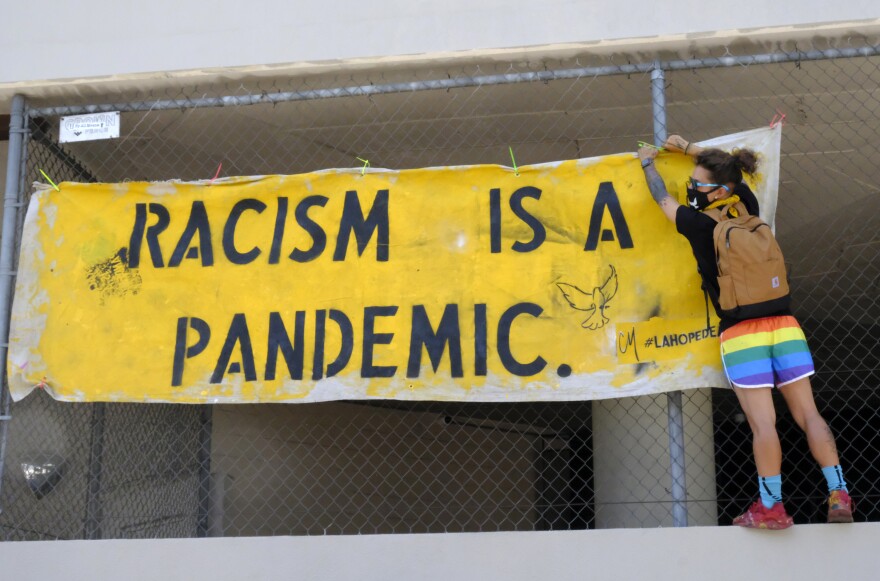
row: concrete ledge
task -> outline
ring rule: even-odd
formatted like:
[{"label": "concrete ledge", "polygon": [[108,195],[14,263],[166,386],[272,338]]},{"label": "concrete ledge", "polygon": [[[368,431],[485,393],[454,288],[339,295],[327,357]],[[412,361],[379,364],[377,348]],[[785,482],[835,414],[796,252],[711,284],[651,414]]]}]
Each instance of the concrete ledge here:
[{"label": "concrete ledge", "polygon": [[301,537],[27,542],[0,543],[0,570],[2,578],[16,581],[57,579],[98,581],[107,579],[218,580],[266,579],[391,580],[554,580],[614,579],[689,580],[829,579],[843,575],[849,579],[876,579],[880,536],[880,522],[848,525],[804,525],[780,532],[744,530],[732,527],[710,527],[551,532]]},{"label": "concrete ledge", "polygon": [[[116,74],[81,76],[18,79],[0,78],[0,112],[8,112],[13,94],[24,93],[33,105],[48,99],[66,104],[120,102],[119,98],[110,95],[132,91],[141,94],[150,91],[169,94],[195,85],[230,84],[281,79],[286,83],[291,79],[361,75],[349,84],[366,84],[370,80],[362,75],[430,69],[435,72],[478,64],[517,63],[524,69],[529,62],[534,68],[555,60],[557,69],[563,61],[568,67],[599,66],[657,59],[668,60],[692,58],[701,51],[726,47],[738,54],[761,54],[775,52],[782,46],[787,50],[810,50],[815,41],[817,48],[847,47],[852,40],[857,47],[865,42],[874,43],[880,35],[880,18],[873,17],[858,20],[744,28],[583,41],[494,48],[480,48],[327,59],[306,59],[301,61],[233,66],[209,66],[176,70],[158,70],[150,72],[120,72]],[[632,9],[639,13],[638,2]],[[400,79],[411,80],[407,74]],[[160,66],[157,59],[152,66]]]}]

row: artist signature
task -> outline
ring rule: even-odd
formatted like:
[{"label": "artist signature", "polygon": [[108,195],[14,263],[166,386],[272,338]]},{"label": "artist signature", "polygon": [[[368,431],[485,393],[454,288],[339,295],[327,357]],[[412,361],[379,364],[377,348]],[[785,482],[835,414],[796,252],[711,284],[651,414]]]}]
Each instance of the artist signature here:
[{"label": "artist signature", "polygon": [[633,349],[636,360],[640,362],[638,352],[635,327],[630,332],[626,333],[622,332],[618,332],[617,347],[620,354],[625,354],[631,348]]}]

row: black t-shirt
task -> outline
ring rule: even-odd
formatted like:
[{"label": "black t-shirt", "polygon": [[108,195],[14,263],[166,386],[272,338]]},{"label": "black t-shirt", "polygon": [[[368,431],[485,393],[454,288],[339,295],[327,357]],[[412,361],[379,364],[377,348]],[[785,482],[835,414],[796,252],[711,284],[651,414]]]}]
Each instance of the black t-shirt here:
[{"label": "black t-shirt", "polygon": [[[720,291],[718,280],[718,270],[715,255],[713,233],[717,222],[699,211],[685,204],[677,208],[675,224],[678,232],[687,238],[691,246],[703,284],[703,288],[708,291],[708,295],[720,319],[720,333],[740,321],[723,315],[717,301]],[[746,207],[750,215],[759,215],[759,205],[756,197],[746,184],[741,183],[735,187],[733,194],[740,196],[741,201]],[[791,315],[790,311],[786,309],[772,315]]]}]

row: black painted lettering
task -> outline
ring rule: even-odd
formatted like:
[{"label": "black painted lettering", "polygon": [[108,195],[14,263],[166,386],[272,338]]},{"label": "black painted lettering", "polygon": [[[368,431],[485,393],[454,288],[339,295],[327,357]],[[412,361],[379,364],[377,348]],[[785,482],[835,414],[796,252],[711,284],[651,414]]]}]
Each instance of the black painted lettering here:
[{"label": "black painted lettering", "polygon": [[203,201],[194,201],[191,210],[188,222],[182,235],[169,260],[168,267],[175,267],[180,265],[196,234],[199,236],[199,247],[202,266],[213,266],[213,251],[210,227],[206,210]]},{"label": "black painted lettering", "polygon": [[[209,325],[204,320],[197,318],[192,318],[182,317],[178,319],[173,363],[172,382],[173,387],[180,386],[182,381],[185,359],[194,357],[202,353],[209,343],[211,334]],[[190,327],[198,333],[198,339],[195,344],[187,347],[187,332]]]},{"label": "black painted lettering", "polygon": [[350,237],[353,231],[357,242],[358,256],[362,255],[374,232],[377,232],[377,261],[382,262],[388,261],[389,251],[389,229],[388,206],[389,194],[388,190],[379,190],[367,217],[364,217],[358,196],[356,191],[347,191],[338,235],[333,260],[338,261],[345,260]]},{"label": "black painted lettering", "polygon": [[541,190],[531,186],[525,186],[515,191],[511,197],[510,202],[510,206],[515,215],[532,229],[533,233],[532,239],[528,242],[524,243],[517,241],[511,246],[514,251],[524,253],[532,251],[540,247],[546,238],[546,230],[542,223],[525,209],[522,205],[523,198],[531,198],[539,200],[541,196]]},{"label": "black painted lettering", "polygon": [[264,376],[266,380],[275,380],[278,352],[280,350],[285,360],[290,378],[296,380],[301,380],[303,376],[304,342],[305,311],[297,311],[295,315],[294,332],[294,340],[292,344],[288,333],[280,314],[276,312],[271,312],[269,318],[268,349]]},{"label": "black painted lettering", "polygon": [[317,381],[323,378],[324,368],[324,356],[326,333],[326,310],[316,310],[315,334],[315,338],[313,354],[312,371],[312,379]]},{"label": "black painted lettering", "polygon": [[420,376],[422,348],[426,349],[434,371],[436,373],[448,344],[449,350],[451,377],[463,377],[463,369],[461,351],[461,337],[458,313],[458,306],[454,304],[447,304],[436,331],[433,330],[424,305],[414,305],[412,312],[412,325],[409,358],[406,377],[413,378]]},{"label": "black painted lettering", "polygon": [[501,253],[501,207],[500,196],[501,190],[497,188],[490,189],[490,245],[491,253]]},{"label": "black painted lettering", "polygon": [[539,305],[532,303],[518,303],[507,309],[500,318],[497,333],[498,354],[505,369],[515,375],[524,377],[534,375],[542,371],[547,363],[540,355],[531,362],[524,364],[515,359],[510,348],[510,333],[513,322],[519,315],[527,314],[537,318],[544,311]]},{"label": "black painted lettering", "polygon": [[[330,309],[329,316],[339,327],[341,337],[339,354],[336,358],[327,368],[327,377],[333,377],[344,369],[350,360],[353,350],[353,327],[349,318],[341,311]],[[321,380],[324,376],[324,365],[327,311],[320,310],[316,312],[315,346],[312,370],[312,380]]]},{"label": "black painted lettering", "polygon": [[321,226],[312,220],[308,215],[308,210],[313,206],[324,207],[329,200],[327,197],[315,195],[304,198],[297,206],[295,210],[295,217],[298,224],[309,234],[313,241],[311,248],[305,250],[294,249],[289,256],[293,261],[304,263],[315,259],[323,252],[326,247],[327,236]]},{"label": "black painted lettering", "polygon": [[222,247],[227,258],[232,264],[242,265],[251,263],[262,253],[261,249],[255,247],[244,253],[240,252],[236,249],[234,240],[236,228],[239,220],[244,212],[249,210],[261,213],[267,208],[266,204],[256,199],[244,199],[239,201],[234,205],[224,226],[222,241]]},{"label": "black painted lettering", "polygon": [[273,234],[272,244],[269,256],[268,264],[278,264],[280,260],[280,254],[283,240],[284,228],[286,220],[288,208],[288,197],[280,197],[277,199],[278,207]]},{"label": "black painted lettering", "polygon": [[340,352],[336,359],[327,367],[327,377],[333,377],[345,368],[350,360],[353,351],[354,343],[353,327],[349,318],[341,311],[331,309],[328,314],[330,319],[337,323],[341,333],[341,343]]},{"label": "black painted lettering", "polygon": [[147,203],[137,203],[135,206],[135,221],[132,230],[127,255],[129,268],[135,268],[139,267],[140,254],[146,225],[147,215]]},{"label": "black painted lettering", "polygon": [[475,376],[487,376],[487,327],[487,308],[486,304],[475,304]]},{"label": "black painted lettering", "polygon": [[[143,239],[146,238],[151,257],[152,263],[155,268],[160,268],[164,266],[164,262],[158,237],[170,224],[170,213],[163,205],[156,203],[137,203],[135,210],[135,221],[130,239],[128,258],[128,267],[138,269]],[[157,216],[157,223],[147,228],[146,224],[149,212]]]},{"label": "black painted lettering", "polygon": [[612,182],[602,182],[599,187],[598,193],[593,205],[590,219],[588,235],[584,250],[589,251],[596,250],[601,236],[603,241],[614,241],[614,233],[610,230],[602,230],[602,223],[606,208],[611,217],[619,245],[623,249],[634,248],[628,225],[623,214],[619,199],[613,186]]},{"label": "black painted lettering", "polygon": [[[220,383],[228,369],[230,373],[236,373],[238,369],[243,368],[246,381],[253,381],[257,379],[252,345],[246,319],[244,313],[238,313],[234,316],[213,373],[210,379],[211,384]],[[242,357],[241,366],[237,362],[230,365],[230,359],[237,344]]]},{"label": "black painted lettering", "polygon": [[361,377],[365,378],[382,377],[391,377],[396,373],[397,366],[373,366],[373,347],[378,344],[390,344],[393,338],[394,333],[375,333],[375,317],[383,317],[394,316],[398,310],[398,306],[380,306],[378,307],[365,307],[364,311],[362,363],[361,372]]}]

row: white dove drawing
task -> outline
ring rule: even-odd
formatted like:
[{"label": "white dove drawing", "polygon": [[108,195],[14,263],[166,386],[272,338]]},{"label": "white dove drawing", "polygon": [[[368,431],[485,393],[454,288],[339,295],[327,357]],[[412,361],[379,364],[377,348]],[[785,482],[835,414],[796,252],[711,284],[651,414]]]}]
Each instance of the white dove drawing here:
[{"label": "white dove drawing", "polygon": [[606,281],[599,287],[594,288],[591,293],[586,292],[573,285],[565,283],[556,283],[571,307],[577,310],[589,312],[589,316],[580,324],[584,329],[595,330],[602,328],[609,321],[604,312],[608,306],[608,302],[617,293],[618,285],[616,271],[613,265],[609,265],[611,270],[610,274]]}]

